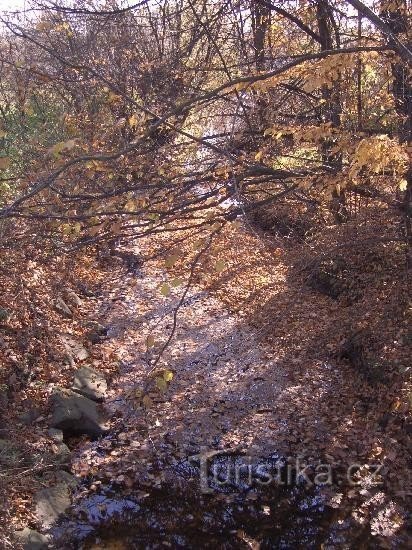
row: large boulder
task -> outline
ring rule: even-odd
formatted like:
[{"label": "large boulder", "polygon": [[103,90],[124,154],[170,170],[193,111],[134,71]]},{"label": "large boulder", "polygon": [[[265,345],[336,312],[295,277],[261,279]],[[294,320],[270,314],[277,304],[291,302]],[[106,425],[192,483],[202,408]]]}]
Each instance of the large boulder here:
[{"label": "large boulder", "polygon": [[90,367],[86,366],[78,369],[74,376],[74,382],[72,388],[73,391],[98,402],[103,401],[106,396],[107,388],[107,383],[104,376]]},{"label": "large boulder", "polygon": [[50,400],[52,415],[50,426],[63,431],[65,435],[89,435],[93,440],[101,436],[107,431],[100,419],[97,404],[93,401],[72,391],[61,389],[52,395]]}]

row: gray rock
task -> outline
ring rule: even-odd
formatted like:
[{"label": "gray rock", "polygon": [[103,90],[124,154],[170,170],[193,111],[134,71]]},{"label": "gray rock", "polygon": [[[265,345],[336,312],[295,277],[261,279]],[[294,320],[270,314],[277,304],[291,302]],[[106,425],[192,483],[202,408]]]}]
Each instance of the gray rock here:
[{"label": "gray rock", "polygon": [[64,483],[71,489],[75,489],[79,483],[79,481],[76,477],[69,473],[64,470],[58,470],[55,475],[58,482]]},{"label": "gray rock", "polygon": [[72,390],[93,400],[99,402],[103,401],[106,396],[107,390],[107,383],[103,375],[90,367],[85,366],[77,370],[74,376],[74,382],[72,388]]},{"label": "gray rock", "polygon": [[0,322],[6,321],[10,316],[11,315],[9,311],[10,310],[8,310],[4,308],[0,307]]},{"label": "gray rock", "polygon": [[73,360],[82,361],[89,357],[89,353],[82,343],[77,340],[68,334],[62,334],[60,337],[62,343],[68,356],[73,358]]},{"label": "gray rock", "polygon": [[24,550],[46,550],[48,547],[48,538],[44,535],[34,530],[30,529],[27,527],[22,530],[15,531],[14,535],[18,542],[22,545]]},{"label": "gray rock", "polygon": [[80,297],[72,290],[70,289],[66,289],[66,295],[67,299],[70,303],[76,307],[80,307],[82,305],[82,301]]},{"label": "gray rock", "polygon": [[100,420],[97,406],[95,402],[83,396],[69,390],[60,390],[51,396],[50,403],[51,401],[52,416],[50,424],[51,428],[57,428],[70,435],[89,435],[91,438],[96,439],[105,433],[106,429]]},{"label": "gray rock", "polygon": [[48,488],[42,489],[36,493],[35,497],[36,509],[36,515],[38,520],[42,526],[47,529],[62,515],[67,511],[71,504],[71,494],[69,485],[65,482],[61,482],[54,486]]},{"label": "gray rock", "polygon": [[49,436],[56,442],[62,443],[64,438],[63,431],[58,429],[52,428],[50,428],[47,433],[48,433]]},{"label": "gray rock", "polygon": [[62,442],[63,443],[56,443],[55,446],[56,444],[55,459],[56,457],[58,463],[62,465],[70,463],[71,456],[71,452],[67,445],[66,444]]},{"label": "gray rock", "polygon": [[91,343],[95,345],[101,343],[105,341],[106,337],[106,336],[101,335],[95,331],[89,331],[88,335],[87,333],[87,338]]},{"label": "gray rock", "polygon": [[72,311],[62,298],[58,297],[55,302],[55,307],[57,311],[61,313],[67,317],[71,318],[73,315]]},{"label": "gray rock", "polygon": [[101,336],[105,336],[107,334],[108,328],[100,323],[96,321],[89,321],[86,326],[87,326],[95,331],[95,332]]},{"label": "gray rock", "polygon": [[26,425],[30,425],[33,424],[40,415],[40,411],[37,407],[33,407],[21,414],[19,417],[20,422]]}]

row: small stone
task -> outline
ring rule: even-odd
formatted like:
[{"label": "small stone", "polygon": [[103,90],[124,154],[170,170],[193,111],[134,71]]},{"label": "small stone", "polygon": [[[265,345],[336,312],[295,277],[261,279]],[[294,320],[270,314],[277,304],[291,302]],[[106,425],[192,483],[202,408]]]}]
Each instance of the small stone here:
[{"label": "small stone", "polygon": [[50,437],[56,442],[63,442],[64,437],[63,436],[63,431],[58,429],[52,428],[50,428],[47,432]]},{"label": "small stone", "polygon": [[35,497],[36,507],[36,515],[39,521],[44,528],[49,528],[59,517],[59,516],[64,514],[71,505],[71,500],[69,486],[64,482],[48,488],[42,489],[36,493]]},{"label": "small stone", "polygon": [[90,331],[87,335],[87,339],[93,344],[98,344],[102,342],[106,339],[106,337],[101,335],[94,331]]},{"label": "small stone", "polygon": [[15,530],[14,535],[18,542],[22,545],[24,550],[46,550],[48,547],[48,537],[36,531],[27,527],[22,530],[16,531]]},{"label": "small stone", "polygon": [[57,311],[64,314],[66,316],[71,318],[73,315],[71,310],[67,304],[65,303],[63,299],[59,297],[60,298],[57,298],[55,302],[55,306]]},{"label": "small stone", "polygon": [[82,343],[77,340],[70,335],[66,334],[62,334],[60,338],[63,345],[66,351],[68,357],[72,357],[75,360],[79,361],[83,361],[89,357],[89,353]]},{"label": "small stone", "polygon": [[57,462],[62,465],[70,463],[71,453],[70,449],[68,447],[65,443],[56,443],[55,446],[55,454]]},{"label": "small stone", "polygon": [[99,372],[89,367],[85,366],[77,370],[74,376],[74,382],[72,388],[73,391],[98,402],[103,401],[107,393],[107,383],[104,376]]},{"label": "small stone", "polygon": [[67,299],[70,303],[76,307],[80,307],[82,305],[82,301],[81,299],[75,292],[70,289],[66,289],[66,295]]}]

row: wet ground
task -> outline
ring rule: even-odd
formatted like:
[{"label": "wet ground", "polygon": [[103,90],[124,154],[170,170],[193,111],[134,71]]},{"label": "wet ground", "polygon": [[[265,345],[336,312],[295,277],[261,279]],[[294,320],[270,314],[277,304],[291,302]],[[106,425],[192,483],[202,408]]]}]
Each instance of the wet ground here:
[{"label": "wet ground", "polygon": [[193,458],[176,464],[174,468],[160,468],[166,479],[160,488],[146,487],[147,492],[140,490],[130,491],[129,497],[120,497],[116,485],[105,487],[98,494],[81,499],[75,507],[71,519],[66,520],[55,531],[58,548],[231,548],[379,548],[371,536],[369,526],[360,526],[334,502],[331,496],[339,487],[309,486],[292,466],[288,469],[285,461],[276,456],[252,460],[237,454],[219,454],[199,464],[199,460]]}]

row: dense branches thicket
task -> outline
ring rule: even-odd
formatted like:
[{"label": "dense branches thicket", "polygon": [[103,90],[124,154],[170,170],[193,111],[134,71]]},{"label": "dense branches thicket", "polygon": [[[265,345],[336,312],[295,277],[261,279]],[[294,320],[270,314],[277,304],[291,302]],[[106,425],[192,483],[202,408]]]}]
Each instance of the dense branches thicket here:
[{"label": "dense branches thicket", "polygon": [[[248,4],[216,3],[143,3],[136,7],[80,5],[38,3],[36,10],[25,15],[3,15],[2,82],[3,199],[1,218],[48,220],[46,231],[55,240],[66,231],[86,244],[114,235],[135,239],[148,233],[168,230],[168,224],[201,229],[210,213],[219,221],[230,220],[259,206],[289,201],[314,210],[329,209],[337,219],[351,216],[345,200],[385,194],[392,208],[398,206],[409,216],[411,113],[410,52],[407,33],[410,16],[405,2],[380,3],[377,13],[355,2],[353,11],[346,3],[311,2],[283,7],[260,1]],[[393,177],[392,197],[382,182],[382,177]],[[405,239],[410,239],[409,221],[405,218]],[[398,239],[400,235],[386,235],[383,227],[382,237]]]},{"label": "dense branches thicket", "polygon": [[[12,4],[0,14],[0,338],[0,393],[5,411],[15,399],[44,403],[42,383],[52,377],[60,343],[52,325],[78,323],[76,330],[84,330],[61,290],[103,284],[116,261],[136,276],[145,262],[158,262],[167,273],[159,289],[165,299],[179,289],[169,329],[158,346],[147,336],[147,376],[159,369],[177,330],[179,313],[194,284],[214,291],[230,310],[246,314],[267,341],[279,346],[270,320],[292,327],[285,337],[294,350],[322,346],[335,361],[350,365],[385,403],[380,413],[397,416],[396,429],[406,430],[412,394],[407,390],[408,302],[412,260],[412,14],[409,0],[352,1],[202,0],[28,0],[23,11]],[[303,308],[317,310],[316,299],[336,323],[320,318],[317,332]],[[282,302],[275,298],[280,280],[285,286]],[[280,257],[288,268],[279,274],[276,267]],[[23,463],[22,470],[37,469]]]}]

